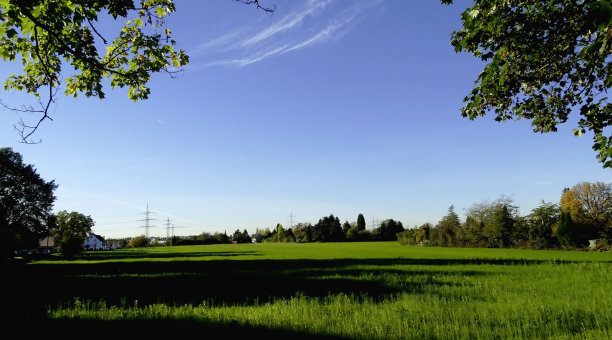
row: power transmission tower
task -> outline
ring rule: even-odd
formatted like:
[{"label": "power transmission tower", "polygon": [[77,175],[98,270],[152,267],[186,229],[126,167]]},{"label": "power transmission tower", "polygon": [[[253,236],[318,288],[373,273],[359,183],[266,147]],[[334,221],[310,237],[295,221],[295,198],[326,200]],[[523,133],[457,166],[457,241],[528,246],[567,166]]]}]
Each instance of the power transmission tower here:
[{"label": "power transmission tower", "polygon": [[145,212],[140,214],[144,214],[145,216],[145,218],[138,221],[144,221],[145,223],[145,225],[141,227],[145,229],[145,235],[148,239],[149,237],[149,229],[155,226],[152,226],[149,222],[157,219],[152,219],[149,217],[151,213],[149,210],[148,205],[147,203],[147,207]]},{"label": "power transmission tower", "polygon": [[170,227],[167,227],[172,230],[172,237],[174,237],[175,236],[174,229],[179,228],[186,228],[188,227],[181,226],[177,226],[173,224],[172,223]]},{"label": "power transmission tower", "polygon": [[169,216],[166,220],[166,236],[168,240],[170,237],[170,229],[172,228],[173,232],[173,237],[174,235],[174,228],[175,227],[171,227]]},{"label": "power transmission tower", "polygon": [[295,217],[292,213],[291,211],[289,218],[290,218],[290,228],[294,227],[293,226],[293,218]]}]

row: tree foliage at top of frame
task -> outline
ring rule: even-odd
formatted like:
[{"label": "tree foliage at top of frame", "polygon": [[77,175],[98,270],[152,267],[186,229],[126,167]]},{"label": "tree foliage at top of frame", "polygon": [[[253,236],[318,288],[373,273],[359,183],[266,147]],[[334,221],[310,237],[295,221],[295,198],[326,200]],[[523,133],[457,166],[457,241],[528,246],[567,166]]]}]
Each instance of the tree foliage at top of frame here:
[{"label": "tree foliage at top of frame", "polygon": [[[60,86],[65,87],[65,94],[76,97],[80,94],[90,97],[105,98],[102,82],[107,77],[112,87],[128,87],[128,97],[135,101],[148,98],[151,89],[147,85],[152,73],[165,72],[173,74],[179,67],[188,64],[188,57],[183,50],[176,51],[170,30],[165,26],[165,17],[176,10],[172,0],[0,0],[0,57],[7,61],[20,62],[24,71],[19,74],[11,74],[4,83],[4,88],[27,92],[39,99],[40,107],[26,107],[14,110],[41,113],[39,124],[29,125],[21,122],[21,137],[25,143],[44,119],[50,119],[48,111]],[[115,20],[127,19],[119,33],[110,38],[98,29],[99,20],[109,17]]]},{"label": "tree foliage at top of frame", "polygon": [[[557,125],[565,123],[573,110],[579,111],[580,118],[573,134],[580,135],[590,130],[594,135],[593,148],[604,168],[612,168],[612,135],[608,127],[612,121],[612,106],[605,95],[612,84],[610,53],[612,46],[612,6],[610,0],[553,0],[549,1],[537,0],[520,1],[516,0],[478,0],[462,14],[463,28],[452,33],[451,43],[456,52],[469,52],[487,63],[475,82],[475,86],[464,99],[465,105],[462,109],[462,115],[471,119],[493,112],[496,122],[523,118],[531,121],[534,131],[544,133],[557,131]],[[453,0],[441,0],[449,5]]]}]

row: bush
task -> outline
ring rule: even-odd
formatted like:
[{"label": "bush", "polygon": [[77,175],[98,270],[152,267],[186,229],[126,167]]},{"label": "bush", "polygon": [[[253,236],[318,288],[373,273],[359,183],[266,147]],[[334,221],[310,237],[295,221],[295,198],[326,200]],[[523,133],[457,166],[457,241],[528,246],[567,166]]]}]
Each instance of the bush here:
[{"label": "bush", "polygon": [[143,235],[144,236],[139,236],[131,239],[128,244],[127,247],[131,248],[146,247],[149,245],[149,241],[147,237]]},{"label": "bush", "polygon": [[397,237],[398,241],[401,245],[415,245],[416,241],[413,229],[408,229],[401,232],[397,233]]}]

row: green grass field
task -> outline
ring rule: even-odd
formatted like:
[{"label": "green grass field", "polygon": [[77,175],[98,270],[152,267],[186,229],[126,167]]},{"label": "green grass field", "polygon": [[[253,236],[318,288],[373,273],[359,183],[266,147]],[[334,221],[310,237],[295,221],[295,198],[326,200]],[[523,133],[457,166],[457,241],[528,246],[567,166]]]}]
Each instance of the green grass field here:
[{"label": "green grass field", "polygon": [[[433,248],[401,246],[395,242],[359,243],[253,244],[167,247],[87,253],[73,261],[41,261],[13,268],[12,279],[16,293],[8,297],[16,314],[52,329],[111,330],[137,337],[158,337],[186,332],[222,335],[226,337],[264,336],[268,338],[307,337],[368,339],[508,339],[518,338],[579,339],[612,339],[612,253],[602,253],[492,249]],[[108,337],[108,332],[94,332],[89,337]]]}]

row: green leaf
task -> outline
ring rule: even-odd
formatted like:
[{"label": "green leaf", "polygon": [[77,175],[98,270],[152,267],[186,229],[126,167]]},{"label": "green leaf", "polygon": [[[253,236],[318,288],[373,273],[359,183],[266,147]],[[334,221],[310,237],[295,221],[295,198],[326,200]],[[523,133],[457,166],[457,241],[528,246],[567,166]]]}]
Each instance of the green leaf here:
[{"label": "green leaf", "polygon": [[7,30],[5,34],[6,34],[7,38],[12,39],[16,34],[17,36],[17,31],[15,29],[11,28]]},{"label": "green leaf", "polygon": [[605,0],[599,0],[595,5],[597,13],[597,25],[600,30],[604,30],[612,24],[612,6],[609,1]]}]

